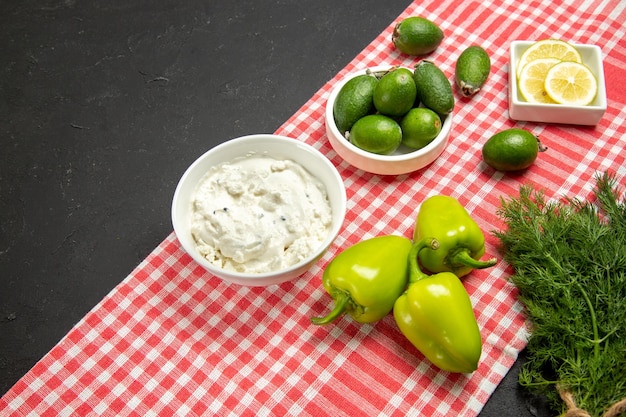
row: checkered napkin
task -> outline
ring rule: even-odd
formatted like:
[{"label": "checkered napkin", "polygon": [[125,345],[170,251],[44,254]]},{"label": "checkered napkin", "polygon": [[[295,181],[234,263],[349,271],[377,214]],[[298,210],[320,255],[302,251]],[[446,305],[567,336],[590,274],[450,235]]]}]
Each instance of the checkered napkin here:
[{"label": "checkered napkin", "polygon": [[[625,1],[564,1],[492,2],[423,0],[411,5],[276,132],[316,146],[339,168],[348,192],[347,216],[343,230],[327,254],[311,270],[293,282],[266,288],[250,288],[224,284],[194,263],[171,234],[14,386],[0,401],[0,414],[65,416],[86,415],[151,416],[198,415],[305,416],[477,415],[526,344],[525,319],[514,288],[506,281],[512,270],[502,261],[494,268],[474,272],[464,280],[485,342],[478,369],[472,375],[450,374],[433,367],[399,332],[391,316],[371,325],[356,324],[348,316],[322,328],[310,324],[309,318],[327,313],[332,302],[321,286],[320,275],[331,258],[350,245],[375,235],[400,234],[411,238],[416,206],[431,194],[445,194],[457,197],[487,234],[487,256],[499,256],[491,230],[503,227],[496,215],[500,196],[515,195],[523,182],[546,189],[549,195],[587,198],[591,193],[594,173],[610,169],[625,178],[626,95],[622,87],[626,64]],[[352,70],[379,65],[414,65],[415,59],[397,53],[389,43],[394,23],[411,15],[421,15],[438,23],[447,36],[431,58],[452,79],[456,58],[471,43],[481,44],[492,57],[492,72],[484,89],[472,99],[457,99],[450,142],[441,157],[430,166],[413,174],[390,177],[372,175],[351,167],[332,150],[324,133],[323,108],[332,86]],[[512,40],[536,40],[548,36],[602,47],[610,108],[596,127],[583,127],[512,122],[507,113],[508,46]],[[495,132],[514,126],[523,127],[538,135],[549,149],[524,175],[510,175],[492,171],[481,162],[481,146]]]}]

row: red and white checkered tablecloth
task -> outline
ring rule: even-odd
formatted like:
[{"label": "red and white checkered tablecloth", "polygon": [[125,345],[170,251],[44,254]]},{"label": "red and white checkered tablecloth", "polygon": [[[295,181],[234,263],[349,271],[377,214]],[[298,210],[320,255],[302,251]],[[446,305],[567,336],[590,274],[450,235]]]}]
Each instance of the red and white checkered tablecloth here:
[{"label": "red and white checkered tablecloth", "polygon": [[[525,346],[527,333],[521,305],[517,302],[515,289],[506,281],[511,272],[503,261],[491,269],[474,272],[465,280],[481,330],[484,347],[478,370],[471,375],[448,374],[430,365],[400,334],[391,315],[372,325],[359,325],[347,317],[323,328],[310,324],[309,318],[327,313],[331,300],[321,287],[321,272],[330,259],[346,247],[365,238],[386,234],[412,235],[416,206],[429,195],[440,193],[459,198],[487,235],[487,256],[498,256],[495,238],[488,232],[502,226],[495,213],[502,195],[516,195],[521,183],[530,183],[555,196],[588,197],[594,185],[593,174],[609,169],[626,178],[626,95],[622,80],[626,79],[626,1],[570,0],[556,3],[550,0],[480,2],[427,0],[415,2],[275,132],[309,143],[322,151],[338,167],[348,190],[346,225],[332,247],[314,268],[293,282],[264,289],[226,285],[193,262],[172,233],[0,399],[0,415],[59,416],[90,415],[143,416],[160,415],[307,416],[477,415]],[[429,167],[409,175],[386,177],[369,174],[349,166],[333,151],[325,135],[323,115],[325,101],[334,83],[352,70],[383,64],[413,66],[415,59],[397,53],[389,42],[394,23],[411,15],[421,15],[438,23],[447,36],[431,57],[451,79],[456,59],[469,44],[480,43],[492,57],[492,72],[484,89],[472,99],[457,99],[450,142],[441,157]],[[508,118],[507,101],[508,48],[511,40],[534,40],[549,37],[601,46],[610,107],[596,127],[514,122]],[[495,132],[516,125],[538,134],[549,149],[522,175],[508,175],[488,169],[481,161],[481,144]]]}]

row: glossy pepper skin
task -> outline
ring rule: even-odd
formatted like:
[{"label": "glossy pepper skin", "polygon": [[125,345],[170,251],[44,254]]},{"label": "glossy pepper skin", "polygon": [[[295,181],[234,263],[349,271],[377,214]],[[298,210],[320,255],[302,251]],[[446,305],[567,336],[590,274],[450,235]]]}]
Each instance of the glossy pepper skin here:
[{"label": "glossy pepper skin", "polygon": [[420,252],[419,259],[423,268],[433,273],[444,272],[452,272],[459,277],[467,275],[474,269],[489,268],[497,263],[495,258],[484,261],[479,261],[485,252],[485,239],[481,230],[462,205],[453,197],[442,195],[436,195],[424,200],[417,215],[413,241],[416,242],[425,237],[433,237],[440,243],[437,251],[427,248]]},{"label": "glossy pepper skin", "polygon": [[408,278],[408,270],[407,257],[412,245],[410,239],[400,236],[389,235],[376,237],[362,241],[350,247],[339,254],[329,263],[324,272],[322,282],[325,289],[335,301],[335,307],[326,317],[311,317],[312,324],[321,325],[330,323],[345,313],[350,314],[356,322],[369,323],[379,320],[391,312],[395,301],[406,287]]},{"label": "glossy pepper skin", "polygon": [[457,373],[471,373],[477,369],[482,350],[482,342],[479,328],[474,314],[469,296],[459,278],[451,272],[443,272],[430,276],[420,270],[417,259],[420,252],[426,248],[437,248],[437,240],[426,238],[414,244],[409,255],[409,287],[395,302],[393,312],[396,323],[403,334],[425,357],[442,370]]}]

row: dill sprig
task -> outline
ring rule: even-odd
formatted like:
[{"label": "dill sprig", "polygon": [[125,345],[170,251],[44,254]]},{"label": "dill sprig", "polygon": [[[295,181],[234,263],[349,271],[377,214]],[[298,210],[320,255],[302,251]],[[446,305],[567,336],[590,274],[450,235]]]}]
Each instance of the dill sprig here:
[{"label": "dill sprig", "polygon": [[[595,201],[585,201],[567,198],[560,201],[548,201],[543,190],[534,190],[528,185],[521,186],[518,198],[502,199],[498,214],[508,226],[506,230],[492,232],[501,242],[504,258],[515,270],[510,280],[517,287],[520,301],[524,305],[530,327],[530,335],[527,348],[529,358],[520,371],[519,383],[533,391],[546,396],[554,410],[565,412],[573,406],[564,397],[572,398],[577,407],[592,416],[601,416],[610,406],[626,399],[626,196],[617,186],[616,178],[612,173],[596,174]],[[624,415],[625,406],[613,416]]]}]

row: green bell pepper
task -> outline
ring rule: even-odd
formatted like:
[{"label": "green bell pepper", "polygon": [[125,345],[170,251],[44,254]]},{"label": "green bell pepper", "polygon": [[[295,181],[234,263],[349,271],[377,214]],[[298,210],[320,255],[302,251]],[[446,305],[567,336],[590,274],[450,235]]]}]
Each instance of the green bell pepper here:
[{"label": "green bell pepper", "polygon": [[437,251],[427,248],[420,252],[419,259],[423,268],[433,273],[444,272],[452,272],[459,277],[467,275],[474,269],[480,269],[494,266],[498,260],[494,258],[484,261],[479,261],[485,252],[485,238],[481,230],[462,205],[453,197],[441,195],[435,195],[425,200],[422,204],[418,213],[415,226],[413,241],[416,242],[425,237],[432,237],[438,240],[440,245]]},{"label": "green bell pepper", "polygon": [[400,236],[389,235],[376,237],[362,241],[350,247],[335,257],[328,265],[323,274],[322,282],[325,289],[335,301],[335,307],[326,317],[311,317],[312,324],[321,325],[330,323],[345,313],[349,313],[358,323],[369,323],[379,320],[391,312],[395,301],[406,287],[408,276],[407,256],[412,246],[410,239]]},{"label": "green bell pepper", "polygon": [[408,256],[409,270],[409,282],[407,290],[396,300],[393,310],[394,318],[399,328],[404,335],[425,357],[442,370],[457,373],[471,373],[477,369],[482,350],[481,334],[474,314],[469,296],[459,278],[451,272],[443,272],[433,275],[428,275],[419,268],[417,259],[422,250],[430,249],[437,250],[437,240],[426,238],[414,243]]}]

